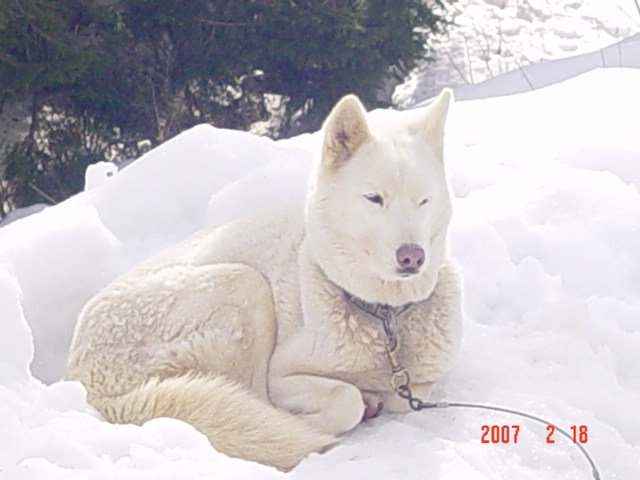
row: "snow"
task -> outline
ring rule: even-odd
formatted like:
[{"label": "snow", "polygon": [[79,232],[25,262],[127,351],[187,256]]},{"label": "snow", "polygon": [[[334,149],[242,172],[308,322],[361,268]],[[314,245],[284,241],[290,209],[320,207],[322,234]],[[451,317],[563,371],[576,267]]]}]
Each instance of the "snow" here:
[{"label": "snow", "polygon": [[[554,445],[546,443],[547,432],[542,425],[504,414],[453,408],[401,415],[384,415],[359,427],[328,453],[311,455],[289,474],[219,454],[192,427],[172,419],[156,419],[141,427],[107,424],[85,401],[81,385],[63,380],[66,353],[78,312],[87,299],[112,279],[153,254],[201,228],[247,212],[300,203],[304,198],[310,167],[320,142],[318,133],[278,143],[246,134],[200,126],[170,140],[118,173],[109,165],[97,165],[87,172],[87,191],[61,204],[0,228],[0,480],[112,479],[274,479],[429,478],[445,480],[548,479],[590,479],[589,466],[576,447],[556,433]],[[528,93],[455,103],[447,130],[448,167],[455,198],[450,244],[464,277],[465,332],[460,354],[450,375],[435,391],[432,399],[498,405],[539,415],[565,429],[585,424],[589,437],[586,446],[606,480],[640,478],[640,373],[640,247],[640,69],[602,68]],[[519,443],[481,444],[482,425],[519,425]],[[549,77],[562,78],[566,63],[548,62],[536,68]],[[582,13],[616,2],[558,2]],[[612,29],[597,26],[580,36],[592,47],[594,35],[613,39]],[[575,22],[551,31],[572,46]],[[531,15],[540,20],[550,3],[530,1]],[[520,16],[504,26],[504,36],[517,29]],[[514,2],[487,0],[498,11]],[[603,26],[616,23],[601,14]]]},{"label": "snow", "polygon": [[[599,50],[571,57],[552,60],[542,63],[527,65],[476,84],[460,86],[456,90],[456,99],[461,100],[466,100],[516,94],[542,88],[573,77],[596,68],[605,67],[623,67],[640,68],[640,32]],[[423,104],[418,101],[415,106]]]},{"label": "snow", "polygon": [[[0,341],[0,479],[103,478],[290,478],[294,479],[349,478],[355,475],[381,478],[495,479],[588,478],[588,465],[574,445],[557,435],[555,445],[547,445],[545,427],[519,418],[473,410],[449,409],[402,415],[386,415],[361,426],[330,452],[311,456],[289,474],[219,454],[192,428],[175,420],[157,419],[142,427],[108,425],[84,402],[84,391],[77,383],[61,381],[66,351],[77,313],[85,301],[108,281],[160,249],[174,243],[203,226],[258,209],[302,202],[318,134],[278,143],[246,134],[199,126],[171,140],[115,175],[103,166],[97,168],[87,191],[57,206],[0,229],[0,296],[4,329]],[[451,374],[433,395],[436,400],[476,402],[515,408],[543,416],[568,431],[572,425],[587,425],[589,434],[588,448],[605,478],[631,479],[640,476],[640,418],[634,412],[640,401],[640,298],[637,291],[640,279],[640,69],[602,69],[544,89],[520,95],[455,103],[448,128],[447,149],[455,212],[451,233],[451,249],[461,266],[465,282],[465,332],[461,353]],[[520,425],[519,444],[481,444],[481,425]]]},{"label": "snow", "polygon": [[[597,67],[612,66],[640,66],[639,46],[640,38],[636,37],[635,46],[629,50],[614,44],[640,31],[640,13],[635,0],[457,0],[448,5],[449,17],[453,22],[445,38],[432,40],[434,51],[432,59],[416,68],[405,82],[396,88],[393,97],[395,105],[407,108],[435,95],[444,87],[459,86],[458,98],[468,99],[522,92],[548,85]],[[553,60],[562,64],[549,68],[545,63]],[[488,83],[478,89],[477,84]],[[551,75],[550,80],[540,75]]]}]

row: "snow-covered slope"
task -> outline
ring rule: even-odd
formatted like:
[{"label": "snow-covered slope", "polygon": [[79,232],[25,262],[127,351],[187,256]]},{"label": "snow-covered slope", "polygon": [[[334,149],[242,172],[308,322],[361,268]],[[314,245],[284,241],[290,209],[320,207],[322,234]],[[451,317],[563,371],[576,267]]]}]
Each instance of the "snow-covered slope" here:
[{"label": "snow-covered slope", "polygon": [[[617,49],[613,49],[608,60],[599,53],[590,54],[640,32],[640,13],[635,0],[457,0],[448,4],[449,17],[452,22],[446,37],[433,40],[434,58],[415,69],[404,83],[396,88],[394,95],[395,104],[406,109],[436,95],[442,87],[461,87],[463,98],[475,98],[515,92],[516,85],[521,92],[548,85],[534,76],[542,72],[554,77],[565,74],[577,75],[590,66],[639,66],[638,56],[628,55],[625,59]],[[575,57],[570,63],[561,67],[536,69],[529,74],[526,66],[570,57]],[[499,85],[491,84],[491,90],[473,88],[474,85],[509,72],[508,76],[502,77]]]},{"label": "snow-covered slope", "polygon": [[[303,200],[313,150],[317,149],[317,134],[280,144],[241,133],[198,127],[163,145],[102,184],[92,176],[92,189],[59,205],[0,229],[0,479],[62,479],[289,478],[293,479],[412,478],[491,480],[589,479],[589,467],[574,445],[557,435],[554,444],[547,444],[545,427],[514,417],[473,410],[441,410],[393,416],[385,415],[358,428],[338,446],[323,455],[313,455],[288,474],[217,454],[197,432],[177,421],[159,418],[142,427],[109,425],[99,420],[84,403],[82,389],[77,384],[58,381],[76,315],[83,302],[106,282],[158,250],[211,223],[258,208],[297,203]],[[588,431],[587,447],[606,479],[640,479],[640,373],[640,192],[640,70],[610,69],[595,71],[557,85],[521,95],[457,103],[453,109],[447,137],[448,166],[455,195],[455,213],[450,245],[465,277],[465,332],[461,353],[449,378],[434,392],[434,399],[478,402],[517,408],[546,417],[567,430],[584,425]],[[519,425],[519,443],[481,444],[482,425]],[[36,345],[32,372],[52,385],[43,385],[28,373]]]}]

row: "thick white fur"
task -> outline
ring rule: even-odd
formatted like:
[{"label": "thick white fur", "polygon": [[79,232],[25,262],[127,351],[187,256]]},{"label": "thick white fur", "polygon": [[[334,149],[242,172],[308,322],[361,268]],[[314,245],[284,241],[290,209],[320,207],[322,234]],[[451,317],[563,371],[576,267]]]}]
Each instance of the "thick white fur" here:
[{"label": "thick white fur", "polygon": [[[427,109],[403,115],[396,122],[368,123],[362,105],[354,95],[341,100],[327,119],[322,154],[305,207],[261,217],[245,218],[200,232],[178,246],[160,254],[110,284],[85,305],[77,324],[68,365],[70,378],[81,381],[87,388],[89,401],[110,421],[139,423],[164,415],[190,422],[221,452],[288,470],[313,451],[320,451],[335,442],[337,436],[355,427],[381,403],[390,411],[407,411],[409,406],[392,391],[381,323],[348,302],[345,291],[368,302],[398,306],[413,302],[413,306],[399,317],[400,361],[410,372],[414,393],[426,400],[433,384],[444,374],[459,343],[461,318],[459,277],[445,257],[445,242],[452,209],[443,165],[443,134],[451,93],[445,90]],[[403,244],[417,245],[425,252],[425,263],[413,275],[399,274],[395,251]]]}]

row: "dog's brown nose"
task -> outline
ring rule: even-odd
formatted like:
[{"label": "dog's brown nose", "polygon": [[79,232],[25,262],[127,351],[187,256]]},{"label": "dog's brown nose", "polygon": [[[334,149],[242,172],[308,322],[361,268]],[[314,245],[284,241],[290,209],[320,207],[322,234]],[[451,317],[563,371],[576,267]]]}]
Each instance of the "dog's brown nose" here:
[{"label": "dog's brown nose", "polygon": [[421,246],[414,244],[403,244],[397,249],[396,254],[397,262],[402,271],[411,272],[415,272],[424,264],[425,258],[425,252]]}]

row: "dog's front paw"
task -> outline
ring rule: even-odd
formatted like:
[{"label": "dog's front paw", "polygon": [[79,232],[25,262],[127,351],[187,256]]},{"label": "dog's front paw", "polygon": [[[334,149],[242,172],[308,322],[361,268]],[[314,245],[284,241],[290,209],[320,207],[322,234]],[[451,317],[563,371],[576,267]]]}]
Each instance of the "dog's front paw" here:
[{"label": "dog's front paw", "polygon": [[369,392],[362,392],[363,400],[365,404],[365,407],[362,420],[365,421],[379,416],[383,409],[384,403],[379,395]]}]

